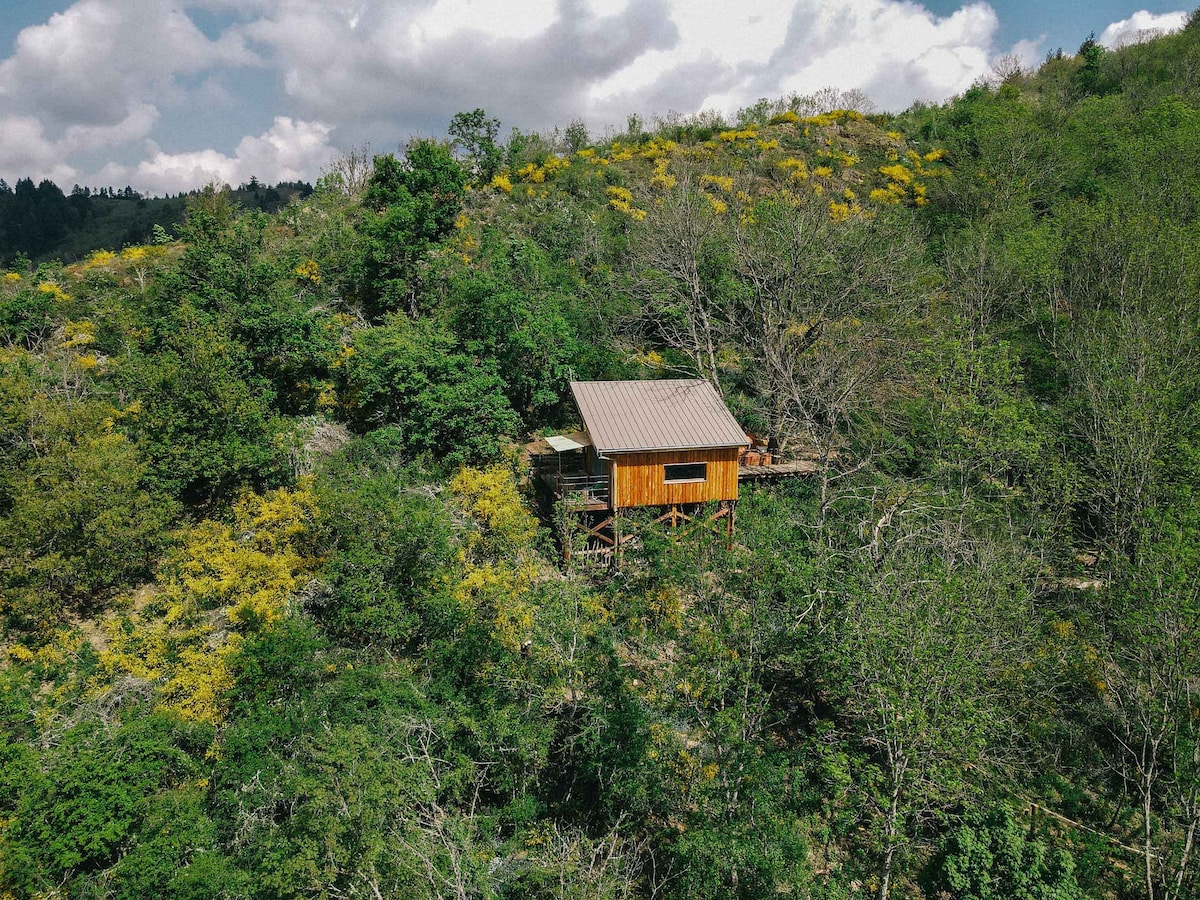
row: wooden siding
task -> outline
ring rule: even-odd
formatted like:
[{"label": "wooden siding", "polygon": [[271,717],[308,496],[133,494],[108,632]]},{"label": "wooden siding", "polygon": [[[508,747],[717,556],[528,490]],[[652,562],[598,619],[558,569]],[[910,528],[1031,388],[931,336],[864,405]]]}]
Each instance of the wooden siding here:
[{"label": "wooden siding", "polygon": [[[611,457],[613,473],[613,507],[620,508],[705,502],[723,500],[736,500],[738,496],[738,447],[724,448],[615,454]],[[664,481],[664,466],[668,464],[707,462],[707,479],[702,482],[685,482],[669,484]]]}]

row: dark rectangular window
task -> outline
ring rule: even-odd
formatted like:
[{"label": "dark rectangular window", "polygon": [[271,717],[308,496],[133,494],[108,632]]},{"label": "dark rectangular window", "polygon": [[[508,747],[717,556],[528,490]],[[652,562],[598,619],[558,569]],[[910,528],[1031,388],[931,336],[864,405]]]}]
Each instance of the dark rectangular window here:
[{"label": "dark rectangular window", "polygon": [[664,465],[664,479],[665,483],[689,482],[702,482],[707,480],[707,463],[696,463],[670,464]]}]

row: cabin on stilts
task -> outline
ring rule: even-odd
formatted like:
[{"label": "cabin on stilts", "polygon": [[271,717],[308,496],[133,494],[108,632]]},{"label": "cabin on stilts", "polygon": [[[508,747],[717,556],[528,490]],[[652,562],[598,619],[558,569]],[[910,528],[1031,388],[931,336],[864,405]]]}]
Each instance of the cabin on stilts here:
[{"label": "cabin on stilts", "polygon": [[725,531],[726,541],[732,541],[738,496],[739,461],[752,443],[712,386],[701,378],[673,380],[574,382],[570,385],[585,431],[544,439],[551,451],[534,455],[536,477],[563,511],[564,554],[613,557],[629,534],[622,535],[622,512],[636,508],[655,507],[663,511],[656,521]]}]

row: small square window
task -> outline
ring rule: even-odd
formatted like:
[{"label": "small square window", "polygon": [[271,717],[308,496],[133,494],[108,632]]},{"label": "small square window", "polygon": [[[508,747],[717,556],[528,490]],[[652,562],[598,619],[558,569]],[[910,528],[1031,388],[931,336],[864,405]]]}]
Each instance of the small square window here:
[{"label": "small square window", "polygon": [[664,466],[664,482],[669,483],[692,482],[702,482],[707,480],[707,463],[684,463],[682,464],[668,464]]}]

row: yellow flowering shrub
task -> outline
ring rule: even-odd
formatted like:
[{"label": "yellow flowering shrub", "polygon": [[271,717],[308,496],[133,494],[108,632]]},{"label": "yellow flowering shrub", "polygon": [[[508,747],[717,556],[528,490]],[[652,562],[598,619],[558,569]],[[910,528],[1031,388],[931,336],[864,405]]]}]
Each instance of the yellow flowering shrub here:
[{"label": "yellow flowering shrub", "polygon": [[721,214],[727,212],[728,206],[723,200],[711,194],[705,193],[704,195],[714,213]]},{"label": "yellow flowering shrub", "polygon": [[617,140],[612,143],[610,151],[610,157],[612,162],[623,162],[633,159],[637,149],[636,145],[626,145],[621,140]]},{"label": "yellow flowering shrub", "polygon": [[655,161],[654,173],[650,180],[651,186],[661,190],[668,190],[674,187],[677,182],[676,177],[667,173],[667,168],[669,164],[669,158],[665,155],[658,157]]},{"label": "yellow flowering shrub", "polygon": [[507,194],[512,192],[513,186],[510,178],[507,175],[501,174],[494,176],[490,184],[492,188]]},{"label": "yellow flowering shrub", "polygon": [[826,127],[834,125],[842,121],[860,121],[864,118],[863,114],[855,110],[832,110],[832,111],[814,116],[804,118],[800,120],[803,124],[821,127]]},{"label": "yellow flowering shrub", "polygon": [[665,172],[656,172],[649,181],[652,187],[663,190],[668,190],[672,188],[676,185],[677,181],[676,177]]},{"label": "yellow flowering shrub", "polygon": [[813,175],[820,178],[828,178],[833,175],[833,170],[830,166],[824,165],[816,167],[813,171]]},{"label": "yellow flowering shrub", "polygon": [[86,270],[103,267],[108,265],[116,259],[117,255],[113,252],[105,250],[99,250],[92,253],[84,262],[82,267]]},{"label": "yellow flowering shrub", "polygon": [[778,165],[782,168],[790,172],[791,181],[804,181],[809,179],[809,173],[807,163],[805,160],[797,158],[788,158],[780,161]]},{"label": "yellow flowering shrub", "polygon": [[710,184],[722,191],[727,193],[733,190],[734,181],[733,177],[705,174],[700,177],[700,184]]},{"label": "yellow flowering shrub", "polygon": [[493,635],[509,652],[518,652],[534,628],[534,606],[530,593],[538,577],[536,556],[530,552],[538,532],[537,520],[525,508],[511,472],[499,467],[484,470],[463,467],[448,485],[454,502],[465,514],[474,527],[465,533],[460,557],[463,565],[463,576],[452,592],[456,600],[473,619],[486,624]]},{"label": "yellow flowering shrub", "polygon": [[751,125],[743,129],[722,131],[718,135],[718,139],[723,142],[731,143],[741,140],[753,140],[758,137],[757,126]]},{"label": "yellow flowering shrub", "polygon": [[295,268],[293,273],[302,280],[306,280],[319,285],[322,281],[318,263],[314,260],[310,259]]},{"label": "yellow flowering shrub", "polygon": [[67,321],[64,325],[64,339],[62,345],[65,348],[85,347],[96,341],[95,333],[96,327],[91,321],[81,321],[77,322]]},{"label": "yellow flowering shrub", "polygon": [[4,276],[4,281],[10,283],[19,283],[22,279],[20,274],[16,272],[7,272]]},{"label": "yellow flowering shrub", "polygon": [[516,171],[515,175],[525,181],[533,183],[542,183],[545,181],[546,173],[541,167],[533,163],[530,163]]},{"label": "yellow flowering shrub", "polygon": [[143,245],[138,245],[125,248],[120,254],[121,260],[129,262],[136,262],[141,261],[150,256],[152,251],[158,250],[158,248],[150,247]]},{"label": "yellow flowering shrub", "polygon": [[930,162],[939,161],[949,154],[945,148],[937,148],[932,150],[924,155],[924,160]]},{"label": "yellow flowering shrub", "polygon": [[185,531],[181,546],[162,568],[155,590],[144,607],[110,616],[105,624],[109,646],[101,653],[97,688],[122,676],[144,679],[158,686],[161,706],[191,720],[219,723],[224,715],[224,699],[233,684],[231,659],[247,635],[274,626],[286,613],[290,603],[318,562],[306,554],[306,539],[318,509],[308,484],[293,490],[280,489],[262,496],[249,494],[235,505],[231,522],[203,521]]},{"label": "yellow flowering shrub", "polygon": [[39,292],[50,295],[54,301],[66,303],[71,301],[71,296],[66,293],[55,281],[41,282],[38,286]]},{"label": "yellow flowering shrub", "polygon": [[880,167],[879,172],[893,181],[905,185],[912,181],[913,177],[913,172],[901,164],[896,165]]},{"label": "yellow flowering shrub", "polygon": [[790,109],[772,117],[769,121],[769,125],[795,124],[799,122],[800,118],[798,114]]},{"label": "yellow flowering shrub", "polygon": [[511,473],[499,466],[484,470],[469,468],[460,469],[448,486],[456,502],[480,528],[479,535],[468,540],[468,551],[486,550],[490,554],[509,555],[527,547],[536,537],[538,528],[536,520],[525,508]]}]

